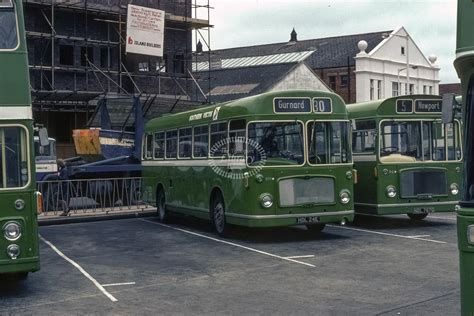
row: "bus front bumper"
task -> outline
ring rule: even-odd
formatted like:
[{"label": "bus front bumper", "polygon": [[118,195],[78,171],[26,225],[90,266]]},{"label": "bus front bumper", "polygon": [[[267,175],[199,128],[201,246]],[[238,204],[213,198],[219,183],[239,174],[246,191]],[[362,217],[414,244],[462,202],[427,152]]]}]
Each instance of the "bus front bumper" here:
[{"label": "bus front bumper", "polygon": [[354,221],[354,210],[347,210],[345,211],[323,212],[316,213],[294,214],[268,215],[251,215],[232,213],[226,213],[226,220],[228,223],[238,225],[250,227],[267,227],[288,226],[312,224],[318,224],[348,222]]},{"label": "bus front bumper", "polygon": [[32,257],[28,258],[25,258],[13,260],[0,260],[0,274],[18,273],[25,272],[37,272],[40,268],[39,257]]},{"label": "bus front bumper", "polygon": [[359,203],[355,202],[356,213],[366,214],[381,215],[387,215],[406,214],[410,213],[415,214],[425,213],[448,212],[454,212],[458,201],[442,201],[438,202],[418,202],[408,203],[386,204],[379,204]]}]

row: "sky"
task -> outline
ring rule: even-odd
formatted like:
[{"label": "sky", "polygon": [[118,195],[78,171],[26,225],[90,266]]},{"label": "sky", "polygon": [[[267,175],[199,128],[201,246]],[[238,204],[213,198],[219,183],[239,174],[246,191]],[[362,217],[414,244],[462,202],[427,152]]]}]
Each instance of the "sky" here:
[{"label": "sky", "polygon": [[[208,0],[213,8],[210,13],[210,23],[215,26],[211,31],[210,49],[218,49],[289,41],[291,29],[295,28],[299,40],[380,31],[393,30],[403,25],[426,56],[433,54],[438,57],[437,63],[440,67],[440,77],[441,83],[460,82],[453,67],[455,55],[456,20],[456,0],[295,0]],[[207,3],[207,0],[196,0],[200,3]],[[204,14],[204,9],[199,15]]]}]

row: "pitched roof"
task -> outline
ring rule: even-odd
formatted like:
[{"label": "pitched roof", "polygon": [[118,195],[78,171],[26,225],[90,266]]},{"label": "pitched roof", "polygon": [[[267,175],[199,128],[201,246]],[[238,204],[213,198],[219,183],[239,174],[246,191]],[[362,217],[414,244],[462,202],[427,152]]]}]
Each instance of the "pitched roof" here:
[{"label": "pitched roof", "polygon": [[[294,63],[277,64],[263,65],[255,67],[234,68],[220,69],[215,69],[211,71],[211,102],[222,102],[236,99],[265,92],[272,86],[280,80],[299,63]],[[204,84],[203,89],[205,94],[209,94],[209,87]],[[201,72],[200,74],[205,80],[207,72]]]},{"label": "pitched roof", "polygon": [[[313,69],[342,67],[355,64],[354,56],[359,52],[357,45],[360,40],[365,40],[368,44],[368,52],[374,48],[384,39],[383,36],[392,33],[392,31],[377,32],[348,35],[333,37],[304,40],[293,42],[288,42],[269,44],[214,50],[211,53],[211,62],[226,59],[261,56],[290,53],[308,51],[316,51],[305,60]],[[204,53],[198,57],[198,61],[205,62],[208,58],[208,54]]]}]

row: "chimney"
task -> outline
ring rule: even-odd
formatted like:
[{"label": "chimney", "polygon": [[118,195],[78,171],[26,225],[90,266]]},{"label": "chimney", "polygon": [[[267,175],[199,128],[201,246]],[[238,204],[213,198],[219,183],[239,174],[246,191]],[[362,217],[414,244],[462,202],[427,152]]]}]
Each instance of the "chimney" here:
[{"label": "chimney", "polygon": [[294,28],[293,29],[290,36],[290,42],[297,42],[297,34]]}]

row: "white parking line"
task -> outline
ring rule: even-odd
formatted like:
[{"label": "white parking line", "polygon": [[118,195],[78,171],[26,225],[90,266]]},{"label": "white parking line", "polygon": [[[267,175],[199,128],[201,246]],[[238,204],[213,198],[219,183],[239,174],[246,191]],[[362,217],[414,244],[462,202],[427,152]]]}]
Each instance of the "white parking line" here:
[{"label": "white parking line", "polygon": [[291,259],[297,259],[308,258],[312,258],[316,256],[313,255],[303,255],[299,256],[288,256],[284,258]]},{"label": "white parking line", "polygon": [[118,300],[113,296],[98,282],[78,264],[76,262],[69,258],[65,255],[56,247],[50,242],[44,238],[40,235],[39,238],[54,250],[58,255],[71,264],[76,268],[87,278],[106,296],[113,302],[117,302]]},{"label": "white parking line", "polygon": [[336,228],[350,230],[368,233],[381,235],[394,237],[408,239],[417,240],[435,243],[442,244],[447,244],[447,242],[434,240],[417,237],[394,234],[387,233],[376,231],[362,229],[350,227],[342,226],[328,225],[328,226]]},{"label": "white parking line", "polygon": [[106,284],[102,284],[103,287],[121,286],[130,285],[134,285],[137,283],[135,282],[126,282],[122,283],[118,283]]},{"label": "white parking line", "polygon": [[422,238],[431,237],[431,235],[414,235],[412,236],[408,236],[406,237],[415,238]]},{"label": "white parking line", "polygon": [[165,227],[185,233],[211,240],[225,244],[237,247],[244,249],[261,254],[272,257],[291,262],[296,263],[314,268],[317,266],[311,264],[300,261],[285,257],[280,256],[266,252],[253,248],[234,243],[215,238],[197,233],[164,224],[144,219],[139,219],[139,220],[164,227]]},{"label": "white parking line", "polygon": [[437,219],[442,220],[457,221],[457,218],[449,217],[433,216],[428,216],[427,219]]}]

